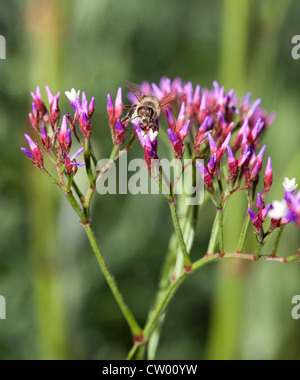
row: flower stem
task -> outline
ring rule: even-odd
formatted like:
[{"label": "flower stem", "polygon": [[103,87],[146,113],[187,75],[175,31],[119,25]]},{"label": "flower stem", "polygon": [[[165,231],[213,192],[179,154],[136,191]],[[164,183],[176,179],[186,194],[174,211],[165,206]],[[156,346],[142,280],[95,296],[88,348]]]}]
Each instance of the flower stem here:
[{"label": "flower stem", "polygon": [[275,257],[277,254],[278,250],[280,241],[282,237],[285,227],[286,226],[281,226],[278,233],[274,246],[272,254]]},{"label": "flower stem", "polygon": [[176,209],[175,204],[169,201],[169,205],[171,212],[173,222],[178,241],[180,245],[181,249],[184,259],[184,263],[186,268],[190,268],[191,266],[191,262],[190,257],[187,251],[179,221]]},{"label": "flower stem", "polygon": [[222,255],[223,254],[225,253],[224,246],[224,227],[223,223],[224,219],[224,211],[223,207],[222,207],[218,209],[218,213],[219,235],[219,251]]},{"label": "flower stem", "polygon": [[84,226],[88,238],[95,255],[100,267],[103,274],[117,302],[119,307],[123,314],[132,332],[133,336],[141,336],[142,330],[135,319],[133,315],[126,304],[122,296],[112,275],[109,270],[107,265],[101,253],[99,248],[93,231],[89,223]]},{"label": "flower stem", "polygon": [[208,251],[208,255],[214,254],[215,252],[216,247],[218,239],[219,229],[219,217],[218,213],[217,213],[215,218],[212,230],[208,248],[207,253]]},{"label": "flower stem", "polygon": [[88,176],[89,182],[91,186],[95,186],[95,182],[94,177],[92,170],[91,163],[91,157],[90,140],[87,138],[85,138],[84,143],[84,155],[86,170]]},{"label": "flower stem", "polygon": [[247,212],[243,226],[241,232],[239,240],[238,245],[237,251],[239,252],[243,252],[245,245],[247,234],[247,233],[249,226],[250,220],[250,216],[248,212]]}]

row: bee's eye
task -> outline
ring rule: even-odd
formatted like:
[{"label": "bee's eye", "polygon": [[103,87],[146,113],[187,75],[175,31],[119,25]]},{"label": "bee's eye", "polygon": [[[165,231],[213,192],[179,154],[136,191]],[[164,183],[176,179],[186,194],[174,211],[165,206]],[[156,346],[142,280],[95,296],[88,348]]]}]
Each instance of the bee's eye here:
[{"label": "bee's eye", "polygon": [[149,107],[148,111],[149,109],[149,113],[150,117],[152,117],[154,113],[152,108]]}]

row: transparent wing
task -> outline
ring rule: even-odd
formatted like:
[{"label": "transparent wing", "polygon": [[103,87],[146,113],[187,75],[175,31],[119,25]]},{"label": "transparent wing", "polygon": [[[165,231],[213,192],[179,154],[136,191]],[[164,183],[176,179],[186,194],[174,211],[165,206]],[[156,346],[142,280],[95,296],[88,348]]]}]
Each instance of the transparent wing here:
[{"label": "transparent wing", "polygon": [[140,101],[144,94],[140,86],[131,82],[125,81],[125,84],[128,89],[135,95],[138,101]]},{"label": "transparent wing", "polygon": [[163,107],[170,103],[172,103],[178,100],[181,100],[185,95],[184,93],[172,92],[171,92],[166,95],[160,100],[160,107]]}]

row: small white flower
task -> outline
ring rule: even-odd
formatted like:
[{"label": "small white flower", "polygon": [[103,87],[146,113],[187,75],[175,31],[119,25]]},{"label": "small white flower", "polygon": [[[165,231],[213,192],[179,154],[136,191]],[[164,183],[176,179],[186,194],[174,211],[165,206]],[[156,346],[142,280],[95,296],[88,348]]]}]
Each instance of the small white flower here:
[{"label": "small white flower", "polygon": [[66,91],[65,94],[70,101],[75,102],[80,96],[80,90],[76,91],[73,87],[71,91]]},{"label": "small white flower", "polygon": [[148,134],[149,137],[151,142],[153,142],[156,138],[158,134],[158,131],[155,131],[155,132],[151,129],[150,129],[147,134]]},{"label": "small white flower", "polygon": [[291,180],[290,180],[286,177],[284,180],[283,185],[285,189],[287,192],[291,192],[295,190],[298,186],[298,184],[296,184],[296,179],[294,178]]},{"label": "small white flower", "polygon": [[272,203],[273,207],[274,208],[270,210],[268,214],[271,219],[279,220],[285,217],[287,217],[286,216],[288,212],[288,206],[286,201],[284,200],[280,201],[275,201]]}]

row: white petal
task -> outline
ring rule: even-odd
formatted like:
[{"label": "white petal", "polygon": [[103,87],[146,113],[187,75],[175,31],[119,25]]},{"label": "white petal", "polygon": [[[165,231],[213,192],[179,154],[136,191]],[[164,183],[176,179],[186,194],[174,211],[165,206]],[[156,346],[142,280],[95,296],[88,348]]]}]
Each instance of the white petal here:
[{"label": "white petal", "polygon": [[283,185],[286,191],[291,192],[295,190],[298,186],[296,183],[296,179],[294,178],[291,180],[290,180],[286,177],[284,180]]},{"label": "white petal", "polygon": [[68,99],[71,101],[75,102],[80,96],[80,90],[76,91],[73,87],[71,91],[66,91],[65,93]]},{"label": "white petal", "polygon": [[286,201],[284,200],[280,201],[275,201],[272,203],[273,207],[274,208],[270,210],[268,214],[271,219],[274,219],[279,220],[283,218],[287,215],[288,210],[288,206]]},{"label": "white petal", "polygon": [[153,131],[151,128],[148,133],[151,143],[152,142],[155,140],[158,134],[158,131],[153,132]]}]

